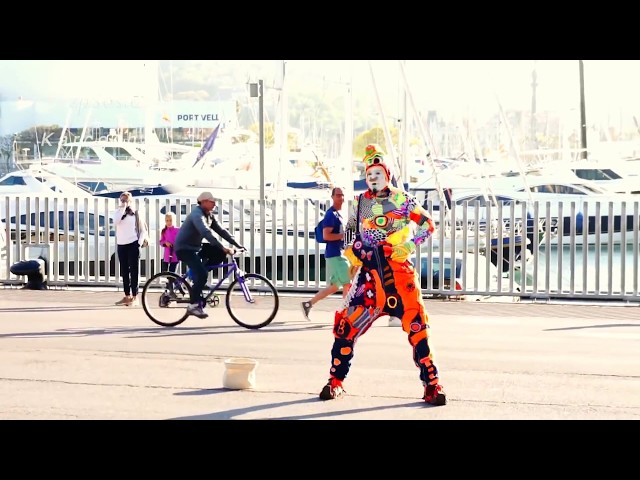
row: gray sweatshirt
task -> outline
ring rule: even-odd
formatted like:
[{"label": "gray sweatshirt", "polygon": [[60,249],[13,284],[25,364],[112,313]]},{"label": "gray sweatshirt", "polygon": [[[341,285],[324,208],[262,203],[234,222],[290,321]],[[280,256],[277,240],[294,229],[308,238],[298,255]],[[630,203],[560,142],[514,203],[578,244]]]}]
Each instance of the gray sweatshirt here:
[{"label": "gray sweatshirt", "polygon": [[228,230],[219,225],[215,218],[206,215],[202,208],[199,205],[194,207],[185,219],[180,228],[174,244],[174,249],[176,252],[183,250],[199,251],[201,248],[202,240],[205,239],[211,244],[220,248],[225,248],[213,234],[212,230],[214,231],[231,244],[237,247],[240,247]]}]

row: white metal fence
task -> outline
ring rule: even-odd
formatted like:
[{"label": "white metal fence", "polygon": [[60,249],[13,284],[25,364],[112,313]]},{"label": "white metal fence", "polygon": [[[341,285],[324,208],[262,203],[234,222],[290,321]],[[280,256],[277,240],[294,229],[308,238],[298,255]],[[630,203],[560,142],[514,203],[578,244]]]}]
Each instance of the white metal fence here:
[{"label": "white metal fence", "polygon": [[[414,259],[423,293],[427,295],[450,296],[516,296],[528,298],[580,298],[640,301],[638,289],[639,223],[639,202],[591,202],[545,202],[487,205],[476,202],[455,205],[440,217],[443,205],[426,205],[439,224],[434,236],[419,248]],[[11,273],[12,265],[42,256],[46,264],[46,278],[49,286],[93,286],[120,287],[121,283],[114,238],[109,219],[117,200],[100,198],[84,199],[69,198],[4,197],[0,201],[0,283],[18,285],[26,282],[24,276]],[[281,291],[310,292],[325,287],[324,245],[313,240],[313,229],[329,203],[288,199],[267,202],[263,213],[257,200],[222,200],[217,209],[217,219],[249,250],[241,262],[246,270],[265,273]],[[170,209],[176,213],[178,227],[193,202],[146,200],[135,202],[150,228],[150,247],[141,250],[141,285],[159,269],[162,252],[159,240],[165,212]]]}]

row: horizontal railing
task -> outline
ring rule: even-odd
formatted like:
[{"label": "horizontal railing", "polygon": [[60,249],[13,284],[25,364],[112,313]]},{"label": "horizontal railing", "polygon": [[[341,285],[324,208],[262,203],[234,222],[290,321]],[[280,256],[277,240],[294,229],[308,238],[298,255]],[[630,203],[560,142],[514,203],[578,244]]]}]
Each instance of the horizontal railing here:
[{"label": "horizontal railing", "polygon": [[[444,205],[426,205],[439,226],[433,236],[419,247],[414,258],[420,287],[425,295],[449,297],[511,296],[536,299],[579,298],[638,301],[639,202],[595,202],[591,199],[587,202],[540,202],[483,206],[477,202],[455,205],[445,212]],[[54,198],[5,196],[0,198],[0,273],[0,283],[17,285],[25,282],[25,277],[11,273],[12,266],[22,261],[43,258],[46,266],[46,278],[49,286],[102,286],[120,288],[121,281],[110,217],[118,200],[102,198]],[[221,200],[215,217],[249,251],[241,257],[240,265],[247,270],[266,274],[281,291],[308,292],[319,290],[326,285],[324,246],[313,239],[313,229],[330,203],[297,199],[286,199],[266,202],[263,213],[259,200]],[[178,227],[195,202],[178,200],[138,199],[134,202],[150,228],[150,246],[141,250],[141,284],[159,270],[162,251],[159,240],[166,210],[174,210]]]}]

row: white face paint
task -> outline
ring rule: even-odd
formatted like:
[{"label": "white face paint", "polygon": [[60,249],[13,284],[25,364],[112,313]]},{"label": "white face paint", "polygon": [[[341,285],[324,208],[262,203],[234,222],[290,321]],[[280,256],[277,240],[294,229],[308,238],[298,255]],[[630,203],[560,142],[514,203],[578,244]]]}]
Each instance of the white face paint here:
[{"label": "white face paint", "polygon": [[388,182],[384,168],[380,166],[373,166],[367,170],[366,175],[366,181],[367,185],[371,192],[375,194],[384,189],[388,184]]}]

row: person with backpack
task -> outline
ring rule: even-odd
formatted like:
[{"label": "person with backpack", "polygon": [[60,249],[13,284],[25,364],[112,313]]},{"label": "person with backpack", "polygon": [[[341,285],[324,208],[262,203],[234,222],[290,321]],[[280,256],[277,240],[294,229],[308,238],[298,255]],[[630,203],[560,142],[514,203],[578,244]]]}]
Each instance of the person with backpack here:
[{"label": "person with backpack", "polygon": [[325,252],[326,276],[328,283],[327,287],[317,293],[310,299],[301,303],[302,312],[306,319],[310,321],[309,314],[313,306],[318,302],[342,289],[343,298],[347,293],[351,284],[349,259],[344,255],[345,245],[345,221],[340,212],[344,202],[344,193],[342,188],[334,187],[331,192],[332,204],[327,210],[319,225],[322,229],[322,238],[318,239],[326,243]]}]

